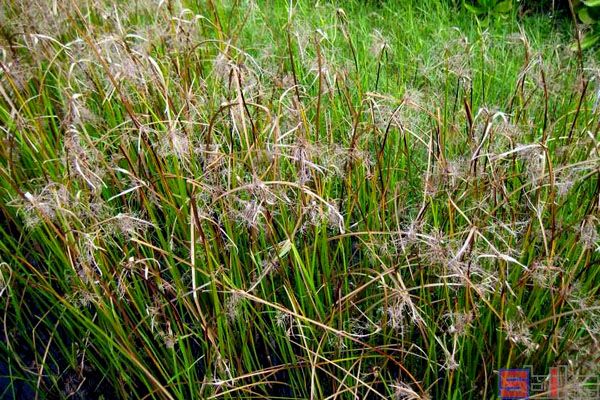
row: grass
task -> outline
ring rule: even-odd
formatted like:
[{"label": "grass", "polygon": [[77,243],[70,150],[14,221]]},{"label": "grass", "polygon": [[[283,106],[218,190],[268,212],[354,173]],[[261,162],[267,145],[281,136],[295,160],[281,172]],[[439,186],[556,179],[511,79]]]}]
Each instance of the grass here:
[{"label": "grass", "polygon": [[13,1],[0,9],[1,29],[0,291],[0,398],[319,398],[473,399],[497,398],[497,370],[531,365],[536,374],[547,374],[550,367],[568,365],[569,372],[562,383],[563,395],[582,396],[599,381],[600,289],[598,214],[600,186],[598,134],[600,127],[598,54],[571,52],[573,29],[567,17],[515,13],[484,27],[462,9],[443,1],[354,2],[212,1],[145,1],[115,4],[99,1]]}]

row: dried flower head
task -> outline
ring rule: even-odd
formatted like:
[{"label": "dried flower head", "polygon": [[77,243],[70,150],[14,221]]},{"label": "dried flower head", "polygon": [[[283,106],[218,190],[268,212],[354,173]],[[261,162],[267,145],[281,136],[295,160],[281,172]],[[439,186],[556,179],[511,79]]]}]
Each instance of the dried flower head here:
[{"label": "dried flower head", "polygon": [[427,393],[420,394],[410,387],[412,386],[398,380],[395,384],[391,385],[394,390],[394,400],[429,400],[430,398]]},{"label": "dried flower head", "polygon": [[556,278],[561,271],[561,268],[537,261],[532,263],[531,270],[532,279],[535,284],[540,287],[545,288],[551,288],[555,282]]},{"label": "dried flower head", "polygon": [[101,153],[91,145],[89,138],[83,136],[72,124],[65,134],[64,145],[64,156],[68,163],[75,172],[87,185],[91,190],[95,191],[100,190],[102,186],[106,186],[102,179],[104,171],[100,162],[102,158]]},{"label": "dried flower head", "polygon": [[581,226],[580,231],[580,241],[584,248],[596,251],[600,250],[599,240],[600,242],[600,237],[598,233],[598,219],[590,215],[584,221]]},{"label": "dried flower head", "polygon": [[276,312],[275,322],[277,326],[285,331],[286,336],[288,336],[288,337],[293,335],[293,318],[290,314],[279,311]]},{"label": "dried flower head", "polygon": [[382,32],[376,29],[372,32],[371,37],[371,46],[369,50],[372,56],[376,57],[380,57],[383,51],[389,51],[390,47],[389,45],[389,41],[382,33]]},{"label": "dried flower head", "polygon": [[213,70],[217,78],[224,84],[228,84],[230,80],[233,67],[233,65],[229,58],[223,53],[219,53],[213,62]]},{"label": "dried flower head", "polygon": [[386,312],[387,325],[394,330],[399,332],[403,337],[406,327],[423,321],[419,311],[412,301],[408,292],[402,289],[396,289],[394,292],[389,304],[384,311]]},{"label": "dried flower head", "polygon": [[193,147],[187,134],[182,130],[172,128],[158,141],[158,153],[162,156],[168,156],[172,155],[180,159],[184,159],[191,154]]},{"label": "dried flower head", "polygon": [[241,308],[243,304],[243,297],[239,293],[235,292],[230,295],[225,304],[225,313],[229,322],[233,322],[239,317],[242,310]]},{"label": "dried flower head", "polygon": [[453,312],[445,315],[445,317],[448,321],[449,325],[447,332],[450,334],[464,335],[470,327],[474,318],[474,314],[473,311],[470,311],[466,313],[458,312]]},{"label": "dried flower head", "polygon": [[539,344],[538,344],[533,341],[531,333],[525,322],[521,320],[517,321],[511,320],[506,323],[504,329],[506,333],[507,337],[509,341],[516,345],[523,345],[525,353],[530,354],[539,348]]},{"label": "dried flower head", "polygon": [[77,307],[87,307],[100,304],[102,300],[101,296],[94,291],[84,287],[80,288],[77,288],[72,294],[68,295],[68,301]]},{"label": "dried flower head", "polygon": [[134,214],[119,213],[114,217],[110,220],[114,223],[113,227],[115,228],[116,232],[122,234],[127,237],[133,237],[138,236],[142,233],[147,230],[148,227],[153,226],[151,222],[141,219],[138,215]]},{"label": "dried flower head", "polygon": [[534,184],[540,180],[545,167],[545,157],[543,149],[539,146],[535,145],[523,145],[519,144],[516,148],[520,159],[522,160],[528,174],[529,180]]},{"label": "dried flower head", "polygon": [[256,229],[260,226],[264,219],[266,210],[260,201],[253,199],[248,201],[239,199],[239,201],[242,207],[241,211],[236,212],[239,219],[243,224],[250,228]]},{"label": "dried flower head", "polygon": [[76,201],[71,196],[67,188],[63,185],[59,183],[51,182],[35,193],[28,192],[24,193],[24,198],[17,198],[8,204],[18,207],[19,211],[23,218],[26,227],[33,228],[45,220],[54,221],[67,210],[76,205]]},{"label": "dried flower head", "polygon": [[175,348],[175,344],[177,343],[177,337],[172,330],[170,322],[166,322],[166,331],[162,331],[162,330],[158,332],[158,336],[162,339],[166,347],[166,348],[171,350]]}]

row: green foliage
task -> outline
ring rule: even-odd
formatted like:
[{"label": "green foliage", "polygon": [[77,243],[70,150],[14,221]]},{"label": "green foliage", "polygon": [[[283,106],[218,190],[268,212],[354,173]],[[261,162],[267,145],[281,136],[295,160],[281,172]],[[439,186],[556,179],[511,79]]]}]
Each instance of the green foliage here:
[{"label": "green foliage", "polygon": [[[555,2],[544,0],[532,0],[521,2],[517,2],[514,0],[463,0],[463,7],[478,18],[483,25],[487,26],[492,19],[497,20],[498,18],[505,19],[515,9],[517,5],[525,9],[532,10],[543,13],[555,12],[559,9],[569,9],[568,2],[562,2],[557,5]],[[581,42],[581,48],[585,50],[593,47],[600,42],[600,0],[572,0],[572,4],[578,20],[588,28]],[[577,48],[577,44],[570,46],[573,49]],[[563,13],[565,17],[569,13]]]},{"label": "green foliage", "polygon": [[582,49],[587,49],[597,45],[600,41],[600,0],[579,0],[574,3],[577,16],[582,23],[588,26],[588,30],[581,41],[581,45]]},{"label": "green foliage", "polygon": [[469,11],[486,23],[492,18],[506,18],[514,8],[514,0],[477,0],[471,1],[467,0],[463,0],[463,6]]},{"label": "green foliage", "polygon": [[[549,367],[568,364],[579,377],[597,376],[600,299],[598,184],[600,112],[596,70],[580,71],[564,37],[569,20],[552,22],[536,13],[517,20],[514,8],[483,30],[467,11],[439,0],[410,0],[393,2],[201,0],[116,2],[112,0],[79,1],[11,0],[0,11],[0,396],[7,399],[302,399],[487,399],[497,397],[496,370],[533,365],[536,373],[546,373]],[[583,397],[583,381],[569,395]],[[483,15],[504,10],[488,7]]]}]

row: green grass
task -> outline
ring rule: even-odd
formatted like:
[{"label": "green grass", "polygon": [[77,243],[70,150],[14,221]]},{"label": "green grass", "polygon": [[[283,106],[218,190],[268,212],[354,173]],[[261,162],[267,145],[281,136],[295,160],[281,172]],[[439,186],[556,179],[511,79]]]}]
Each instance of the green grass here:
[{"label": "green grass", "polygon": [[327,2],[241,1],[166,1],[114,5],[104,1],[12,2],[0,9],[0,131],[0,263],[0,398],[157,398],[466,399],[497,398],[497,370],[532,365],[536,374],[546,374],[551,366],[569,365],[565,391],[580,396],[599,379],[600,279],[598,236],[600,94],[597,52],[570,52],[573,28],[566,17],[515,13],[484,27],[467,13],[445,1]]}]

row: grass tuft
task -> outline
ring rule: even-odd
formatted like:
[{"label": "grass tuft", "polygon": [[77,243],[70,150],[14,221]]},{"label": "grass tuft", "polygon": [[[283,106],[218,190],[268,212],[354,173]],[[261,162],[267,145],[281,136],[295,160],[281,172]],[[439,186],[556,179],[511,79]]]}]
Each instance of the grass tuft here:
[{"label": "grass tuft", "polygon": [[552,366],[569,366],[560,393],[579,397],[593,392],[599,383],[600,331],[600,174],[600,70],[595,53],[572,53],[570,21],[531,13],[490,22],[485,29],[461,8],[444,1],[359,2],[143,1],[115,4],[103,0],[56,2],[14,0],[0,11],[0,398],[144,398],[495,399],[499,369],[532,366],[536,374],[547,374]]}]

